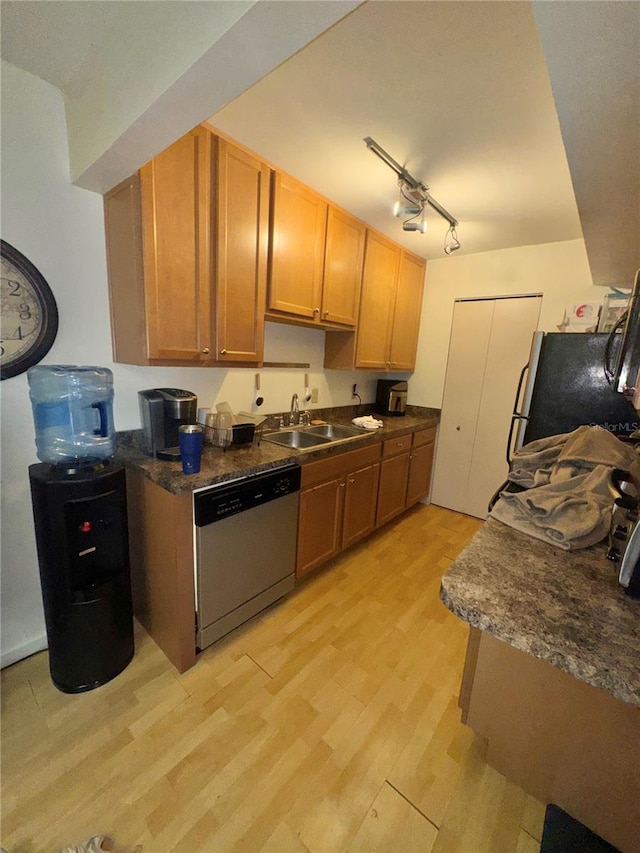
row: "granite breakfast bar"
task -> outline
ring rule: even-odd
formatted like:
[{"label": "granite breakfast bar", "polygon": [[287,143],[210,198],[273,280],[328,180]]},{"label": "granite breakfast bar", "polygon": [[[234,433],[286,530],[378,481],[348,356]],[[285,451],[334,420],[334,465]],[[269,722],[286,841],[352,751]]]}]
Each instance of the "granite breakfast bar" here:
[{"label": "granite breakfast bar", "polygon": [[442,578],[441,599],[450,610],[471,626],[460,697],[463,721],[487,742],[487,761],[509,779],[543,802],[554,802],[621,850],[635,853],[640,847],[640,601],[629,598],[618,584],[615,566],[606,560],[604,544],[570,553],[528,536],[489,518]]}]

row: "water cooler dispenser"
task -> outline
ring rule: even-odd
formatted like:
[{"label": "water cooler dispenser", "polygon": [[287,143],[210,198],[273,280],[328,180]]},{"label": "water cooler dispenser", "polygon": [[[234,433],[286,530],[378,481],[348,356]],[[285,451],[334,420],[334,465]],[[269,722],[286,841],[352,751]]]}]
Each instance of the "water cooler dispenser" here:
[{"label": "water cooler dispenser", "polygon": [[82,692],[102,685],[118,675],[132,659],[134,651],[132,602],[130,583],[125,468],[112,462],[117,446],[112,412],[113,382],[111,371],[105,368],[56,365],[40,365],[27,371],[36,431],[36,450],[41,463],[29,466],[33,511],[52,680],[56,687],[66,693]]}]

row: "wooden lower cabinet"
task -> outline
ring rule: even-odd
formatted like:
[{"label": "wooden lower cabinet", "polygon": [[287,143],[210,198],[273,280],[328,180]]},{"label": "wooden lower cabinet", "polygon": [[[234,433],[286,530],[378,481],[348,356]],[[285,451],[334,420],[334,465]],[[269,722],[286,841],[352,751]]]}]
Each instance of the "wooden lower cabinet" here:
[{"label": "wooden lower cabinet", "polygon": [[378,462],[348,474],[345,493],[344,515],[342,533],[342,548],[348,547],[372,532],[375,528],[378,486],[380,470],[380,466]]},{"label": "wooden lower cabinet", "polygon": [[300,495],[299,522],[296,571],[297,576],[305,575],[341,551],[343,506],[346,482],[342,475],[312,488],[303,490]]},{"label": "wooden lower cabinet", "polygon": [[385,440],[382,445],[382,458],[376,520],[376,527],[382,525],[405,509],[408,478],[409,474],[410,452],[412,444],[412,435],[408,434],[397,438]]},{"label": "wooden lower cabinet", "polygon": [[405,509],[429,494],[435,443],[436,427],[431,427],[414,433],[385,441],[383,445],[376,522],[376,526],[380,526],[398,515]]},{"label": "wooden lower cabinet", "polygon": [[382,525],[400,513],[405,509],[405,503],[409,470],[409,453],[405,452],[382,461],[381,465],[379,494],[376,521],[376,526]]},{"label": "wooden lower cabinet", "polygon": [[379,467],[380,444],[368,447],[309,463],[302,468],[296,570],[298,578],[311,571],[335,556],[342,550],[373,531],[375,524]]},{"label": "wooden lower cabinet", "polygon": [[406,498],[406,507],[411,506],[429,494],[434,456],[436,427],[414,433],[410,457]]}]

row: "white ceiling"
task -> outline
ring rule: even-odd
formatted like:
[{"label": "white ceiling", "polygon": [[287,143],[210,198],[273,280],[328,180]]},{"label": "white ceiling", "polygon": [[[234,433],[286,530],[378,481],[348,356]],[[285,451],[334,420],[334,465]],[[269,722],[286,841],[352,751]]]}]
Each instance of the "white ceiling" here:
[{"label": "white ceiling", "polygon": [[[429,258],[441,257],[447,223],[431,211],[428,234],[405,233],[389,211],[398,194],[394,173],[365,148],[362,137],[371,136],[430,189],[434,197],[458,219],[462,254],[580,238],[584,230],[595,284],[630,284],[633,271],[640,263],[640,137],[640,90],[637,59],[640,42],[640,3],[488,2],[420,0],[377,0],[361,5],[211,116],[211,123],[417,253]],[[147,41],[155,27],[175,28],[176,40],[192,33],[194,57],[216,36],[216,15],[221,15],[220,32],[254,3],[204,2],[6,2],[2,3],[2,58],[60,87],[70,103],[93,67],[106,68],[123,33],[130,46],[129,92],[136,81],[136,39]],[[597,131],[603,141],[613,137],[617,144],[608,146],[607,196],[602,191],[602,147],[584,144]],[[265,31],[264,44],[257,38],[238,55],[239,68],[281,33]],[[571,39],[573,22],[594,17],[599,25]],[[589,58],[588,86],[582,84],[581,66]],[[177,114],[175,137],[185,131]],[[287,19],[291,30],[298,24],[295,13]],[[118,63],[127,61],[119,44]],[[330,4],[313,0],[310,9]],[[600,39],[594,52],[588,38]],[[260,0],[256,7],[268,8],[269,0]],[[619,221],[611,238],[611,221]],[[220,103],[212,96],[211,111]],[[557,27],[557,13],[566,16]]]}]

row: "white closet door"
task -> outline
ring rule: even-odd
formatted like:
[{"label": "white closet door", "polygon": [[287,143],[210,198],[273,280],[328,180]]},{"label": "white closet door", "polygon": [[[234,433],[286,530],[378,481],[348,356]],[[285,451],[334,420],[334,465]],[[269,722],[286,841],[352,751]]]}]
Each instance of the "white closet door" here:
[{"label": "white closet door", "polygon": [[480,518],[486,518],[488,503],[498,487],[507,477],[506,447],[515,393],[520,372],[529,357],[532,336],[537,326],[541,303],[541,297],[495,299],[492,327],[486,362],[476,429],[474,449],[467,487],[464,512]]},{"label": "white closet door", "polygon": [[455,304],[431,497],[432,503],[481,518],[486,518],[488,502],[507,474],[506,447],[511,414],[519,375],[528,358],[533,334],[537,326],[541,302],[540,296],[462,301]]},{"label": "white closet door", "polygon": [[447,366],[443,403],[439,428],[431,495],[431,503],[466,513],[465,502],[475,440],[475,433],[482,392],[483,379],[494,310],[493,300],[461,301],[455,303]]}]

